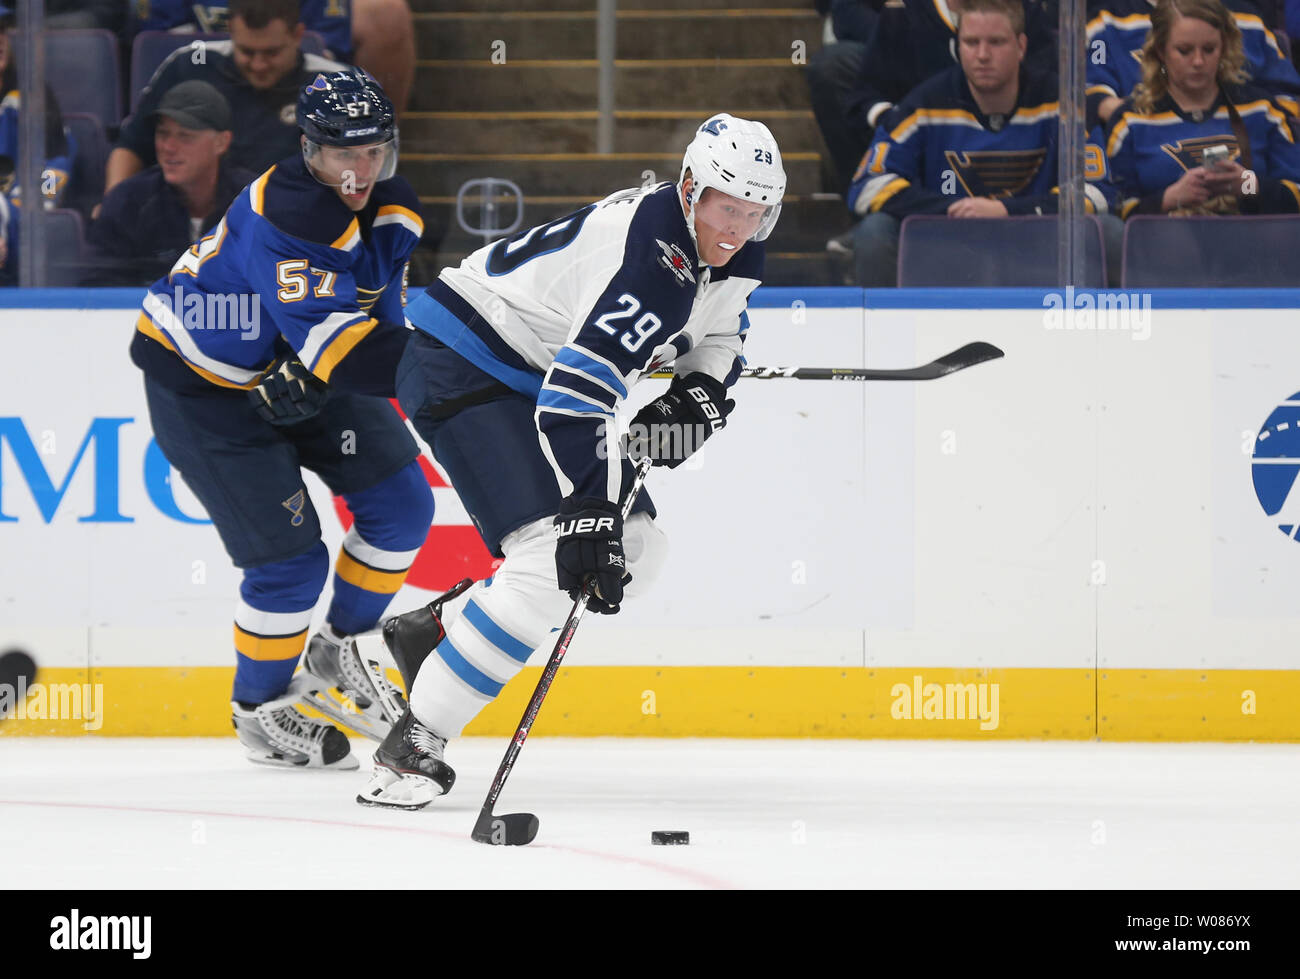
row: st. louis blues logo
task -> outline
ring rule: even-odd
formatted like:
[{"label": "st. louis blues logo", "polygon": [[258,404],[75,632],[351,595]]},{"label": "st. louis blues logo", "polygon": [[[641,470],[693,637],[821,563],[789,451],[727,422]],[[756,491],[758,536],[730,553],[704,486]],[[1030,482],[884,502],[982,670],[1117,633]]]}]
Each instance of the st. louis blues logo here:
[{"label": "st. louis blues logo", "polygon": [[662,254],[659,258],[659,262],[676,276],[679,285],[684,286],[689,282],[693,284],[696,280],[690,268],[690,261],[680,247],[675,244],[670,244],[656,238],[656,243],[661,250]]},{"label": "st. louis blues logo", "polygon": [[1300,391],[1277,407],[1264,423],[1256,438],[1252,460],[1252,480],[1259,503],[1281,532],[1293,540],[1300,539],[1300,489],[1297,485],[1297,478],[1300,474]]},{"label": "st. louis blues logo", "polygon": [[309,93],[315,91],[328,91],[330,87],[325,75],[323,74],[318,74],[311,84],[305,88],[305,92]]},{"label": "st. louis blues logo", "polygon": [[283,501],[281,505],[291,512],[291,525],[295,527],[301,526],[304,520],[303,512],[305,508],[306,498],[305,490],[300,489],[290,497]]}]

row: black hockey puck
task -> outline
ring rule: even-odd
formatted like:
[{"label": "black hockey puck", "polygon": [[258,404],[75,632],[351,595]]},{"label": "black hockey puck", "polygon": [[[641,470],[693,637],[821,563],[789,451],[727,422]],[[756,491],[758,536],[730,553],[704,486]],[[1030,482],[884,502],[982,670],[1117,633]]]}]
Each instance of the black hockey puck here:
[{"label": "black hockey puck", "polygon": [[652,831],[651,836],[651,843],[657,845],[689,845],[689,832],[685,831]]}]

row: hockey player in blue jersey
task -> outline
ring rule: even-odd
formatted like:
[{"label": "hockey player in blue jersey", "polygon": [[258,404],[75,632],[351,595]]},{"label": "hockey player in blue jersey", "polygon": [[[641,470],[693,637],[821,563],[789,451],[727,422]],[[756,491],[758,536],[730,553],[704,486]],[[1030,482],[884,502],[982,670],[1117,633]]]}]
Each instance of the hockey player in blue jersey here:
[{"label": "hockey player in blue jersey", "polygon": [[[394,370],[410,336],[402,312],[405,266],[423,231],[415,193],[396,175],[397,135],[392,105],[370,75],[352,68],[318,75],[300,94],[297,110],[303,152],[268,169],[244,190],[221,219],[147,294],[130,353],[142,371],[157,443],[205,507],[235,565],[244,571],[233,631],[237,662],[232,698],[233,724],[252,760],[291,767],[357,768],[346,737],[333,725],[309,718],[294,705],[304,697],[332,718],[380,739],[406,704],[377,667],[361,658],[349,636],[373,627],[402,582],[433,520],[432,493],[417,463],[418,448],[392,404]],[[300,469],[311,469],[347,504],[355,519],[334,565],[333,597],[323,625],[308,644],[304,675],[292,680],[329,567],[329,556]]]},{"label": "hockey player in blue jersey", "polygon": [[364,804],[417,809],[451,788],[454,777],[442,750],[503,688],[566,615],[572,599],[591,577],[597,587],[589,609],[608,614],[651,582],[664,557],[665,537],[654,523],[655,507],[643,492],[625,523],[618,508],[631,480],[632,464],[622,457],[614,414],[638,380],[655,368],[672,363],[676,375],[666,393],[634,416],[631,433],[658,465],[674,467],[725,424],[734,404],[726,392],[740,372],[748,296],[762,281],[765,239],[777,221],[786,180],[778,147],[765,125],[722,114],[705,121],[687,149],[679,182],[625,191],[475,252],[410,303],[405,312],[417,331],[398,368],[397,390],[403,408],[447,473],[489,548],[505,559],[492,578],[477,583],[445,612],[438,603],[395,618],[384,634],[404,675],[414,675],[408,709],[375,754],[374,775],[357,799]]}]

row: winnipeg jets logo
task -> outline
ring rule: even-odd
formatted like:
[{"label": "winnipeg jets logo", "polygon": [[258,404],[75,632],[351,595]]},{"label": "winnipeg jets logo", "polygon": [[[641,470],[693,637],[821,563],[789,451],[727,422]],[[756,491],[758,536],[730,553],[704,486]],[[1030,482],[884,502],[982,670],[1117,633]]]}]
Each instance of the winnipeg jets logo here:
[{"label": "winnipeg jets logo", "polygon": [[656,238],[656,243],[663,252],[658,261],[676,276],[679,285],[685,286],[688,281],[692,283],[696,281],[688,259],[684,252],[675,244],[670,244]]}]

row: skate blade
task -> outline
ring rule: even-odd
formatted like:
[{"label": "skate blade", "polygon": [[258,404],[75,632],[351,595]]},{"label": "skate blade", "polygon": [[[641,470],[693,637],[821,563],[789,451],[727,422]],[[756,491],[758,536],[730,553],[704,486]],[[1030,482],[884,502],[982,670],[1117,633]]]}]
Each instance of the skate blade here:
[{"label": "skate blade", "polygon": [[357,803],[367,806],[408,810],[418,810],[444,794],[439,786],[427,777],[410,773],[401,773],[376,765],[371,780],[356,798]]},{"label": "skate blade", "polygon": [[392,723],[384,717],[380,708],[375,704],[363,711],[351,701],[343,698],[336,688],[325,690],[308,688],[302,692],[301,703],[319,712],[333,722],[371,739],[382,743],[392,729]]},{"label": "skate blade", "polygon": [[321,765],[316,765],[309,762],[295,762],[282,755],[246,750],[246,756],[248,760],[257,764],[271,767],[304,770],[356,771],[361,765],[355,755],[351,753],[332,763]]}]

